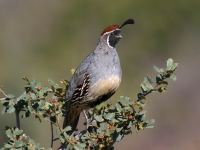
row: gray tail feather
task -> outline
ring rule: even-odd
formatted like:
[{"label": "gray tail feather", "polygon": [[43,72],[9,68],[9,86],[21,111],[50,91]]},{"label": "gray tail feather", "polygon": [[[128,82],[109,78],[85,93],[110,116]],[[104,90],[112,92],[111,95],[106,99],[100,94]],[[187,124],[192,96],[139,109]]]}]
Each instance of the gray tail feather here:
[{"label": "gray tail feather", "polygon": [[[69,112],[68,110],[67,116],[65,116],[63,123],[63,129],[68,126],[71,126],[72,127],[72,131],[69,131],[68,134],[71,134],[76,130],[78,123],[80,115],[80,112],[71,110]],[[59,149],[63,150],[66,149],[66,148],[68,144],[65,142],[66,143],[62,143],[61,146],[57,149],[61,150]]]},{"label": "gray tail feather", "polygon": [[72,127],[72,131],[75,131],[77,127],[80,115],[80,112],[75,109],[76,110],[72,109],[74,110],[69,110],[68,113],[67,112],[63,122],[63,129],[68,126],[71,126]]}]

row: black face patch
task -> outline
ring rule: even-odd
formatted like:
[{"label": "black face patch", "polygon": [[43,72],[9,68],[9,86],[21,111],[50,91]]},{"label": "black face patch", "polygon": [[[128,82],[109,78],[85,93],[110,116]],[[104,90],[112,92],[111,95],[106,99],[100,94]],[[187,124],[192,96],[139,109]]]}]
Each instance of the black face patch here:
[{"label": "black face patch", "polygon": [[110,43],[108,43],[111,47],[115,47],[117,43],[118,43],[121,38],[120,32],[122,31],[120,30],[116,30],[111,33],[110,34],[108,38],[109,38],[108,41]]}]

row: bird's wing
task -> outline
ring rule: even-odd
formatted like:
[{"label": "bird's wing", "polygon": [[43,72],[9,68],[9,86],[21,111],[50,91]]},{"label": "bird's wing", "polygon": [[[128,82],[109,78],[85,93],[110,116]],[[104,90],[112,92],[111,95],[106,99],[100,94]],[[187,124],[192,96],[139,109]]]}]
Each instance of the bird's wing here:
[{"label": "bird's wing", "polygon": [[78,101],[82,99],[87,95],[89,86],[90,86],[90,75],[89,71],[90,69],[91,61],[87,56],[84,60],[76,70],[72,77],[70,81],[68,90],[66,94],[66,100],[71,102],[74,101]]},{"label": "bird's wing", "polygon": [[82,100],[88,93],[88,91],[90,83],[90,78],[89,74],[86,73],[84,76],[83,81],[79,84],[78,84],[74,90],[73,95],[72,93],[71,101],[75,102],[76,101]]}]

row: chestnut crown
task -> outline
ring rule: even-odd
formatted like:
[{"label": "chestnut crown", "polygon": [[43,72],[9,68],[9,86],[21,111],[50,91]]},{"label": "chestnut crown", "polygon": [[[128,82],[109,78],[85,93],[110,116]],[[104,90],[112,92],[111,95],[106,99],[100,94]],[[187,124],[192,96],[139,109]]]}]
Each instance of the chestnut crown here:
[{"label": "chestnut crown", "polygon": [[128,19],[121,24],[122,25],[114,24],[113,24],[107,27],[102,31],[101,36],[108,35],[106,38],[108,39],[106,40],[108,45],[108,46],[113,47],[117,46],[116,45],[122,37],[120,33],[121,33],[121,28],[125,26],[126,25],[130,24],[134,24],[134,20],[132,19]]}]

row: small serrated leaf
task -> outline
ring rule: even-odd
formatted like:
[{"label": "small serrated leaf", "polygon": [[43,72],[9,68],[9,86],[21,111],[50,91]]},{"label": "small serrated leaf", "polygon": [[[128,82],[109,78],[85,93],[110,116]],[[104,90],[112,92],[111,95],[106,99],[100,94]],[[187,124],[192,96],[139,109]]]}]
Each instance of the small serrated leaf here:
[{"label": "small serrated leaf", "polygon": [[75,69],[73,68],[71,68],[70,71],[72,75],[75,73]]},{"label": "small serrated leaf", "polygon": [[6,133],[7,137],[11,139],[13,136],[12,130],[10,128],[6,130]]},{"label": "small serrated leaf", "polygon": [[30,93],[31,99],[33,100],[37,100],[37,97],[35,93]]},{"label": "small serrated leaf", "polygon": [[164,69],[162,68],[158,68],[157,66],[153,66],[154,70],[160,74],[164,72]]},{"label": "small serrated leaf", "polygon": [[121,141],[124,136],[123,134],[118,134],[116,141],[118,142]]},{"label": "small serrated leaf", "polygon": [[16,97],[14,95],[10,94],[8,94],[7,97],[9,99],[14,99]]},{"label": "small serrated leaf", "polygon": [[117,130],[115,131],[119,132],[124,128],[122,127],[120,127],[115,129]]},{"label": "small serrated leaf", "polygon": [[15,112],[15,107],[12,105],[10,106],[9,107],[6,111],[7,113],[11,113]]},{"label": "small serrated leaf", "polygon": [[75,145],[74,144],[74,149],[77,150],[84,150],[86,146],[86,144],[84,143],[79,143]]},{"label": "small serrated leaf", "polygon": [[179,63],[173,63],[173,64],[170,69],[173,71],[177,68],[178,64]]},{"label": "small serrated leaf", "polygon": [[23,147],[21,146],[24,146],[24,142],[22,141],[16,141],[15,143],[15,147],[18,149]]},{"label": "small serrated leaf", "polygon": [[14,134],[19,136],[20,135],[23,133],[23,130],[19,130],[17,127],[14,131]]},{"label": "small serrated leaf", "polygon": [[65,138],[62,136],[60,136],[59,139],[61,143],[65,143]]},{"label": "small serrated leaf", "polygon": [[151,80],[147,77],[145,77],[143,83],[147,89],[148,91],[153,89],[153,86],[151,84]]},{"label": "small serrated leaf", "polygon": [[125,96],[120,96],[120,100],[118,101],[122,104],[123,108],[125,106],[129,106],[130,104],[130,98]]},{"label": "small serrated leaf", "polygon": [[[4,143],[4,148],[10,149],[13,148],[13,145],[6,143],[5,145]],[[2,150],[4,150],[3,147]]]},{"label": "small serrated leaf", "polygon": [[159,73],[160,73],[160,68],[156,67],[158,66],[153,66],[154,70]]},{"label": "small serrated leaf", "polygon": [[102,115],[94,115],[95,120],[97,120],[99,122],[103,122],[104,120],[102,117]]},{"label": "small serrated leaf", "polygon": [[167,71],[169,69],[170,71],[170,69],[173,64],[173,59],[171,58],[170,57],[167,61]]},{"label": "small serrated leaf", "polygon": [[115,113],[106,113],[108,114],[104,114],[104,118],[108,120],[111,120],[115,117]]},{"label": "small serrated leaf", "polygon": [[172,74],[170,77],[170,79],[173,79],[171,80],[176,81],[177,77],[176,79],[176,75]]},{"label": "small serrated leaf", "polygon": [[72,131],[70,130],[72,129],[71,126],[68,126],[64,128],[63,131],[64,132]]},{"label": "small serrated leaf", "polygon": [[123,110],[120,104],[119,103],[115,103],[117,104],[115,105],[118,112],[121,112]]}]

